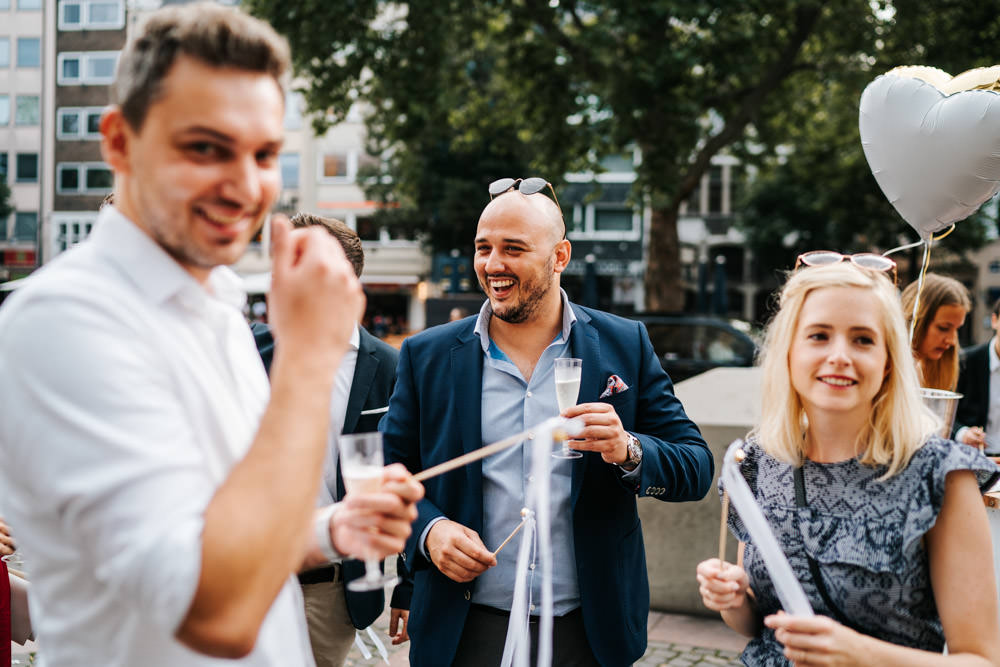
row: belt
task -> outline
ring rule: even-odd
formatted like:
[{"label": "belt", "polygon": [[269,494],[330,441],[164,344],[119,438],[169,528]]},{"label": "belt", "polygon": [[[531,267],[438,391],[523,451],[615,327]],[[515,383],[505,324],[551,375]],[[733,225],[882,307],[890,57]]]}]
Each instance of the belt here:
[{"label": "belt", "polygon": [[342,579],[341,572],[341,563],[337,563],[306,571],[298,574],[299,583],[304,585],[331,582],[337,582]]},{"label": "belt", "polygon": [[[510,611],[500,609],[486,605],[482,605],[474,603],[470,605],[470,609],[484,614],[506,618],[510,618]],[[582,613],[582,607],[577,607],[572,610],[560,616],[553,616],[554,623],[560,623],[565,620],[569,620]],[[529,616],[529,623],[537,623],[539,617],[536,615]]]}]

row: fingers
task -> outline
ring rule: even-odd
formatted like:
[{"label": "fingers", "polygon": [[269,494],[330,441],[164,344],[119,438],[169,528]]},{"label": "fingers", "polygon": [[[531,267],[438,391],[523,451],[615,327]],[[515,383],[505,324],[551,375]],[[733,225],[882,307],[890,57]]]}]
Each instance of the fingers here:
[{"label": "fingers", "polygon": [[741,567],[730,564],[723,564],[716,557],[702,562],[697,566],[696,577],[699,583],[699,592],[706,607],[715,611],[721,611],[738,607],[744,603],[748,584],[748,578],[745,572]]},{"label": "fingers", "polygon": [[[409,640],[408,631],[408,620],[409,610],[392,608],[390,617],[389,636],[392,637],[392,645],[398,645],[404,643]],[[400,630],[397,633],[397,624]]]},{"label": "fingers", "polygon": [[413,478],[412,474],[401,463],[396,463],[384,468],[382,490],[399,496],[405,503],[412,504],[423,498],[424,492],[423,486]]},{"label": "fingers", "polygon": [[417,514],[415,504],[405,503],[394,493],[380,491],[371,493],[348,495],[333,516],[333,540],[335,548],[341,553],[351,556],[382,559],[405,548],[405,543],[412,531],[411,525]]},{"label": "fingers", "polygon": [[458,582],[466,582],[475,578],[485,570],[496,565],[496,559],[491,552],[486,549],[477,533],[453,521],[444,520],[435,523],[428,534],[426,544],[428,552],[434,565],[446,576]]}]

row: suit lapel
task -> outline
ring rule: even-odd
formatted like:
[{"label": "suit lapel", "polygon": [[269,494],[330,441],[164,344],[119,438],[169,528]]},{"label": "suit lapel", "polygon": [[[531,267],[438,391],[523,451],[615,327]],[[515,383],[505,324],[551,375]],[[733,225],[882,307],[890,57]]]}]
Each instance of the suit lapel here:
[{"label": "suit lapel", "polygon": [[351,433],[356,426],[378,369],[380,361],[376,355],[374,346],[369,338],[369,334],[363,329],[359,329],[359,348],[345,415],[343,433]]},{"label": "suit lapel", "polygon": [[[591,318],[586,312],[572,304],[577,320],[570,335],[570,349],[573,357],[583,359],[581,385],[578,403],[598,402],[606,378],[602,377],[602,367],[599,335],[595,328],[590,324]],[[573,463],[571,482],[571,507],[575,507],[582,485],[585,470],[597,455],[590,453],[585,453],[583,458]]]},{"label": "suit lapel", "polygon": [[[483,352],[480,340],[473,332],[474,324],[470,324],[469,328],[459,336],[458,341],[451,349],[449,375],[452,381],[453,403],[459,414],[454,415],[456,427],[452,426],[452,433],[459,438],[462,452],[469,452],[482,447],[481,403],[482,395]],[[482,468],[479,462],[464,467],[469,498],[479,499],[478,526],[469,526],[476,530],[481,530],[483,522],[482,509]]]}]

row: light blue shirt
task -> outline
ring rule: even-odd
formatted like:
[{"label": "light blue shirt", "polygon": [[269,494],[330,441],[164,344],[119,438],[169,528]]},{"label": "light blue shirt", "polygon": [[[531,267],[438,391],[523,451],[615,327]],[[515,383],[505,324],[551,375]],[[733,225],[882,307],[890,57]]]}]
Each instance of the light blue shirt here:
[{"label": "light blue shirt", "polygon": [[[576,319],[565,292],[561,290],[563,318],[561,331],[542,353],[529,380],[525,380],[517,366],[489,339],[488,330],[492,311],[489,301],[485,301],[475,328],[484,349],[482,392],[482,442],[486,445],[531,427],[559,414],[553,375],[555,358],[571,356],[569,342],[571,329]],[[484,524],[481,537],[488,550],[495,550],[519,523],[531,477],[531,450],[522,443],[482,460]],[[554,615],[562,615],[580,606],[576,567],[570,498],[572,465],[583,465],[580,459],[553,459],[551,463],[551,525],[553,556],[553,589]],[[519,539],[527,539],[526,531],[522,533],[497,555],[497,565],[478,576],[471,602],[505,610],[511,610]],[[537,603],[540,599],[541,576],[534,577],[534,564],[529,569],[531,599]]]}]

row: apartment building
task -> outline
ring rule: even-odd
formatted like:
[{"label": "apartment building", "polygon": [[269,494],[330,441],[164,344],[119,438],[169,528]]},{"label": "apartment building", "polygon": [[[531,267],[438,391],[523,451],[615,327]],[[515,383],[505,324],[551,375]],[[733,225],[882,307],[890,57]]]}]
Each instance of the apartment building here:
[{"label": "apartment building", "polygon": [[101,202],[113,187],[112,171],[102,160],[100,149],[100,118],[109,98],[109,85],[113,79],[119,55],[126,39],[126,0],[55,0],[55,9],[48,22],[53,35],[52,130],[48,137],[51,148],[49,159],[45,161],[45,181],[43,185],[43,210],[49,211],[40,242],[43,261],[47,261],[86,238],[92,229]]},{"label": "apartment building", "polygon": [[0,173],[10,191],[8,202],[14,211],[0,221],[0,281],[17,278],[31,271],[37,264],[37,243],[41,205],[40,184],[42,180],[40,148],[45,127],[42,110],[45,61],[42,44],[45,9],[42,0],[0,0],[0,80]]}]

